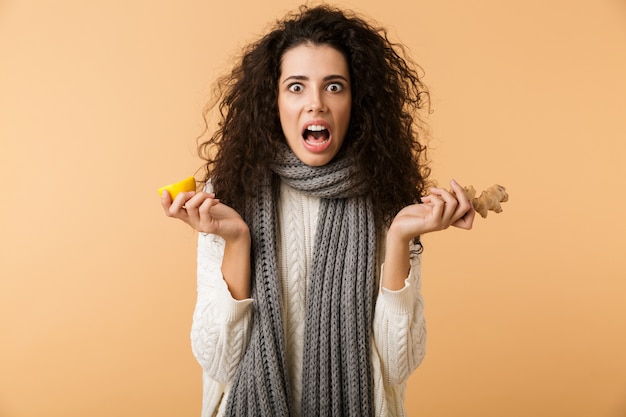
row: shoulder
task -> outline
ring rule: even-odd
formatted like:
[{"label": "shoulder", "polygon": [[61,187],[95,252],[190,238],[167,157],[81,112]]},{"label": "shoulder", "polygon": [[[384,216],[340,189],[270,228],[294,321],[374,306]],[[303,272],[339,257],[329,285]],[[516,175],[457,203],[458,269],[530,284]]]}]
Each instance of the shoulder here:
[{"label": "shoulder", "polygon": [[210,193],[214,192],[214,188],[212,183],[210,179],[208,180],[207,180],[203,187],[203,191],[209,193]]}]

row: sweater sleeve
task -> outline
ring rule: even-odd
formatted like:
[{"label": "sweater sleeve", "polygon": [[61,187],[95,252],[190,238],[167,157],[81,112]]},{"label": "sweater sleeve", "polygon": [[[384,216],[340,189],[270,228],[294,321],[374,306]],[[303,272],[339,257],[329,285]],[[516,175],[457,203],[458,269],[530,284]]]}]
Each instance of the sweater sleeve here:
[{"label": "sweater sleeve", "polygon": [[392,291],[380,286],[375,310],[373,327],[375,344],[380,357],[383,376],[386,385],[396,385],[404,383],[423,360],[425,354],[426,328],[421,291],[421,254],[411,255],[411,267],[403,289]]},{"label": "sweater sleeve", "polygon": [[197,271],[197,300],[194,312],[191,333],[192,350],[194,355],[203,368],[205,375],[218,382],[225,384],[232,380],[239,362],[248,343],[251,326],[252,308],[253,299],[236,300],[231,296],[221,271],[221,266],[224,250],[224,240],[216,235],[209,235],[200,234],[198,240]]}]

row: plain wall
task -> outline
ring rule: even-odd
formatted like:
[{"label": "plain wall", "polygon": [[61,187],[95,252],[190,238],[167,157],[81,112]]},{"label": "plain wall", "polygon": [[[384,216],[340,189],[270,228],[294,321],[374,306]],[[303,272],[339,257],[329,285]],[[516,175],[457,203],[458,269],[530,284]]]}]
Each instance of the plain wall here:
[{"label": "plain wall", "polygon": [[[201,399],[201,372],[190,350],[189,333],[195,297],[195,233],[183,224],[164,217],[156,188],[195,173],[201,164],[194,151],[202,126],[201,112],[215,77],[230,66],[232,55],[299,2],[285,0],[216,2],[207,1],[1,0],[0,13],[0,417],[199,416]],[[503,213],[477,219],[473,231],[450,230],[425,236],[423,288],[429,332],[426,360],[410,379],[407,395],[408,415],[426,417],[626,417],[626,168],[626,3],[622,0],[418,0],[347,0],[336,4],[349,6],[388,27],[391,38],[402,41],[423,69],[432,97],[430,153],[434,179],[444,186],[452,177],[481,189],[500,182],[511,195]]]}]

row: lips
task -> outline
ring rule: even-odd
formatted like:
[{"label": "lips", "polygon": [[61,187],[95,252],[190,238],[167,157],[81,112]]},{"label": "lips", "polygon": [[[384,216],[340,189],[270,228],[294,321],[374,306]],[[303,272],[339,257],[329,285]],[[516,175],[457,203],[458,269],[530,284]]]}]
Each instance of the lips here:
[{"label": "lips", "polygon": [[302,133],[303,145],[308,151],[318,153],[325,151],[330,145],[332,141],[332,135],[329,124],[322,120],[313,120],[306,123],[303,128]]}]

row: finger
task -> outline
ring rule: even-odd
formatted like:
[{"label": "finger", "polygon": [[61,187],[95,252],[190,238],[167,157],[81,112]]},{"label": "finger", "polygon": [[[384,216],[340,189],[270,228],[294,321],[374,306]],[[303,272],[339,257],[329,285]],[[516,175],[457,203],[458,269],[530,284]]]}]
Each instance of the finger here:
[{"label": "finger", "polygon": [[198,210],[205,200],[209,199],[213,200],[217,200],[215,198],[215,194],[211,193],[201,192],[191,192],[187,193],[189,196],[184,203],[184,207],[188,210],[192,209],[194,210]]},{"label": "finger", "polygon": [[472,228],[476,213],[473,209],[468,210],[462,217],[453,223],[453,226],[463,229],[469,230]]},{"label": "finger", "polygon": [[433,194],[438,196],[444,203],[444,209],[441,216],[442,221],[445,227],[451,224],[457,213],[458,202],[455,196],[450,192],[446,190],[439,188],[433,189]]},{"label": "finger", "polygon": [[202,202],[198,208],[198,211],[201,217],[203,216],[210,215],[210,212],[211,208],[218,204],[220,200],[210,196]]},{"label": "finger", "polygon": [[[197,221],[200,228],[212,227],[216,226],[214,222],[216,217],[211,211],[212,207],[214,207],[219,204],[219,200],[209,197],[204,200],[198,208],[197,213],[198,213],[198,217]],[[219,218],[219,214],[217,217]]]},{"label": "finger", "polygon": [[463,218],[456,221],[453,225],[455,227],[466,230],[471,230],[473,226],[473,215],[471,221],[469,218],[463,217]]},{"label": "finger", "polygon": [[433,207],[432,216],[438,223],[442,219],[444,214],[445,208],[445,201],[441,198],[440,193],[441,190],[434,187],[430,189],[431,194],[423,198],[425,198]]},{"label": "finger", "polygon": [[202,191],[198,192],[194,191],[189,192],[181,193],[187,196],[185,205],[190,204],[193,206],[197,207],[207,198],[215,198],[215,195],[216,194]]},{"label": "finger", "polygon": [[205,202],[209,207],[213,205],[214,198],[215,194],[211,193],[200,192],[193,195],[190,199],[185,202],[185,207],[189,216],[190,220],[194,225],[198,226],[200,224],[203,215],[205,216],[209,215],[208,211],[205,207]]},{"label": "finger", "polygon": [[190,192],[180,192],[173,201],[172,203],[172,207],[177,210],[184,210],[186,207],[187,202],[195,195],[195,194],[194,190]]},{"label": "finger", "polygon": [[438,198],[431,195],[427,195],[421,198],[421,200],[422,204],[433,205],[433,199]]},{"label": "finger", "polygon": [[193,196],[196,192],[180,192],[172,202],[168,210],[170,217],[174,217],[186,221],[188,220],[188,214],[185,208],[186,201]]},{"label": "finger", "polygon": [[161,196],[161,203],[166,215],[170,217],[170,213],[169,210],[172,203],[171,195],[170,194],[168,190],[163,190]]},{"label": "finger", "polygon": [[453,179],[449,182],[452,188],[452,192],[455,196],[460,203],[464,200],[469,201],[469,199],[465,190],[457,181]]},{"label": "finger", "polygon": [[178,218],[182,220],[186,221],[186,214],[185,210],[181,208],[183,202],[179,201],[180,200],[179,195],[173,202],[171,196],[168,190],[163,190],[161,197],[161,203],[165,213],[169,217]]},{"label": "finger", "polygon": [[468,197],[466,192],[464,188],[453,179],[450,183],[455,196],[458,202],[458,205],[454,221],[466,216],[466,214],[473,211],[471,200]]}]

